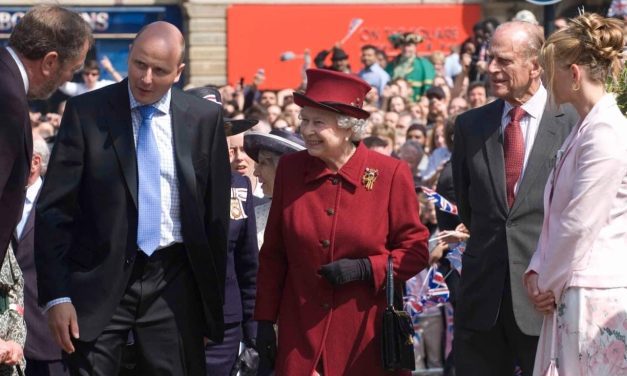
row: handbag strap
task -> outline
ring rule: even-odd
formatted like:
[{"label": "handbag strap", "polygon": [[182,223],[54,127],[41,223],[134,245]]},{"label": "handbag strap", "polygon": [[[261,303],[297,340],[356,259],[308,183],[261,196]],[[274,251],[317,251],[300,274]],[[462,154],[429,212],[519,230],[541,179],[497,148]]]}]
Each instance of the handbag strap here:
[{"label": "handbag strap", "polygon": [[556,357],[555,350],[556,344],[557,323],[557,313],[555,310],[553,313],[553,318],[552,333],[551,342],[550,359],[555,361]]},{"label": "handbag strap", "polygon": [[390,255],[388,258],[387,268],[386,275],[386,288],[387,306],[393,308],[394,292],[393,266],[392,256]]}]

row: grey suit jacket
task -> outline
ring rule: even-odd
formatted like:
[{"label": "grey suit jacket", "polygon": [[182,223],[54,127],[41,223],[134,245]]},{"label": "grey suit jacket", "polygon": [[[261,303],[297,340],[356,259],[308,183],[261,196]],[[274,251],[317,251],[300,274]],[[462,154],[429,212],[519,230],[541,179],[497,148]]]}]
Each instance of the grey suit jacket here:
[{"label": "grey suit jacket", "polygon": [[26,321],[27,331],[26,342],[24,350],[25,357],[32,360],[51,361],[61,360],[62,356],[62,350],[56,343],[53,338],[47,323],[47,318],[38,305],[37,282],[34,255],[35,211],[34,205],[31,211],[30,211],[20,237],[16,242],[16,246],[14,250],[15,256],[23,274],[24,282],[24,320]]},{"label": "grey suit jacket", "polygon": [[522,277],[536,248],[543,220],[543,192],[550,171],[554,166],[556,153],[577,120],[577,116],[570,106],[560,111],[552,111],[548,105],[542,117],[531,153],[511,209],[507,206],[501,127],[501,120],[504,101],[497,100],[489,104],[463,113],[456,119],[455,144],[451,161],[458,208],[462,220],[471,233],[463,259],[463,267],[456,310],[456,325],[475,330],[489,330],[495,323],[500,309],[504,288],[511,288],[514,313],[518,327],[527,335],[539,335],[543,318],[534,309],[526,294],[522,281]]}]

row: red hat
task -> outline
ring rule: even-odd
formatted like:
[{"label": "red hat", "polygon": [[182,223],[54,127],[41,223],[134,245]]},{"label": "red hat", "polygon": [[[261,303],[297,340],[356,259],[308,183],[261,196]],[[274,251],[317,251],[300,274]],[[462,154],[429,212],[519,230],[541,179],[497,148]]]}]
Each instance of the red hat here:
[{"label": "red hat", "polygon": [[370,116],[369,112],[362,109],[363,102],[366,95],[371,89],[370,85],[356,76],[325,69],[309,69],[306,71],[307,77],[307,87],[305,93],[294,92],[294,102],[301,107],[315,107],[340,114],[360,119],[366,119]]}]

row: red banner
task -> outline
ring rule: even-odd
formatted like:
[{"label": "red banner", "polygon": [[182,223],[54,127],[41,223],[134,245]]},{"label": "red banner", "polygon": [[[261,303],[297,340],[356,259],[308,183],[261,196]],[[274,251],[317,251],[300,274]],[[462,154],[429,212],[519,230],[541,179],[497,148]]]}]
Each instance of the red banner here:
[{"label": "red banner", "polygon": [[[279,89],[297,87],[301,80],[302,54],[306,48],[310,49],[312,58],[322,49],[329,49],[348,34],[352,20],[359,19],[364,21],[342,46],[349,56],[352,71],[357,72],[363,67],[360,61],[360,49],[363,45],[372,44],[386,51],[389,57],[397,54],[388,41],[388,35],[398,32],[416,32],[424,37],[424,42],[418,45],[418,52],[425,55],[438,50],[448,54],[452,46],[459,45],[470,35],[473,25],[481,19],[481,9],[479,4],[457,4],[451,5],[233,5],[227,9],[228,82],[235,84],[243,77],[248,83],[259,69],[265,69],[266,80],[261,88]],[[286,52],[293,52],[294,59],[282,62],[279,57]]]}]

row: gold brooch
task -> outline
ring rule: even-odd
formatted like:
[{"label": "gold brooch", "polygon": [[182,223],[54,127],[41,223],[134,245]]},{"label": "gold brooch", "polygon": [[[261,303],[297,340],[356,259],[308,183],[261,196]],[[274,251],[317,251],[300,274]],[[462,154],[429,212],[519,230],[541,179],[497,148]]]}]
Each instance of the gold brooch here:
[{"label": "gold brooch", "polygon": [[373,189],[373,186],[378,176],[378,170],[376,169],[366,168],[363,176],[362,177],[362,183],[365,187],[365,189],[369,191]]}]

